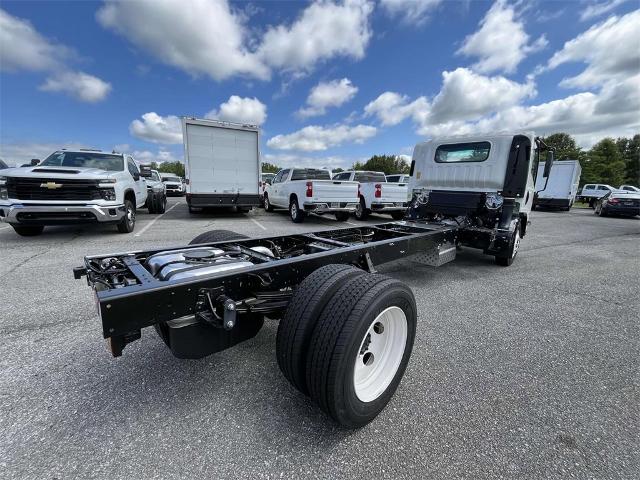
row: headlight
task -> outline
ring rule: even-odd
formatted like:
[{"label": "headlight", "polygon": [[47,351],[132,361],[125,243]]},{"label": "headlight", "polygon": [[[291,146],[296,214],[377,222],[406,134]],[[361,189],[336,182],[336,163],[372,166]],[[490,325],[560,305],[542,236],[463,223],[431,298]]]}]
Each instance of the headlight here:
[{"label": "headlight", "polygon": [[5,185],[6,185],[7,178],[3,176],[0,176],[0,186]]},{"label": "headlight", "polygon": [[100,187],[110,187],[118,181],[115,179],[109,178],[105,178],[107,179],[102,179],[98,180],[98,183]]},{"label": "headlight", "polygon": [[115,191],[113,188],[104,188],[100,190],[100,193],[103,199],[107,201],[114,201],[116,200],[116,196]]},{"label": "headlight", "polygon": [[503,204],[504,199],[500,194],[496,193],[487,193],[485,199],[485,205],[487,209],[492,210],[496,210],[500,208]]},{"label": "headlight", "polygon": [[8,191],[5,185],[0,185],[0,200],[7,200],[8,198]]}]

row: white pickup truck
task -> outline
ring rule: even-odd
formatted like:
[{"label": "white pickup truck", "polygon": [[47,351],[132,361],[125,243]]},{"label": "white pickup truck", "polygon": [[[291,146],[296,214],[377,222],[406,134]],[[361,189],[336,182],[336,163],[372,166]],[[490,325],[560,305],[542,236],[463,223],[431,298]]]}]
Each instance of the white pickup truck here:
[{"label": "white pickup truck", "polygon": [[147,185],[134,158],[127,154],[102,152],[98,150],[61,150],[53,153],[37,166],[8,169],[0,171],[0,220],[10,224],[20,236],[32,236],[41,234],[45,226],[84,223],[114,223],[120,233],[131,233],[135,227],[136,208],[144,208],[147,198]]},{"label": "white pickup truck", "polygon": [[306,214],[311,212],[319,214],[333,213],[338,221],[344,221],[348,220],[350,213],[354,212],[358,203],[358,182],[332,180],[328,170],[312,168],[290,168],[280,170],[272,180],[271,184],[266,186],[264,194],[264,206],[266,211],[271,211],[275,208],[288,208],[292,221],[296,223],[303,222]]},{"label": "white pickup truck", "polygon": [[588,202],[590,207],[594,208],[597,200],[611,192],[616,191],[615,187],[605,184],[585,184],[582,188],[581,193],[577,197],[577,199],[584,202]]},{"label": "white pickup truck", "polygon": [[363,171],[347,171],[335,175],[334,179],[340,180],[355,181],[359,183],[359,201],[354,214],[358,220],[365,220],[372,212],[381,213],[389,213],[393,219],[398,220],[403,218],[407,207],[407,196],[408,188],[406,183],[387,182],[385,174],[381,172]]}]

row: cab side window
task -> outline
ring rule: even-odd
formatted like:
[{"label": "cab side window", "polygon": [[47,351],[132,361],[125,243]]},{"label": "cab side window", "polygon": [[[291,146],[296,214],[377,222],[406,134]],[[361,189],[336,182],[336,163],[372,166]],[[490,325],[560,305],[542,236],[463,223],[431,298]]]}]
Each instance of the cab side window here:
[{"label": "cab side window", "polygon": [[333,177],[333,180],[349,180],[350,176],[350,173],[339,173]]},{"label": "cab side window", "polygon": [[128,157],[127,162],[128,169],[133,178],[140,175],[139,169],[131,157]]}]

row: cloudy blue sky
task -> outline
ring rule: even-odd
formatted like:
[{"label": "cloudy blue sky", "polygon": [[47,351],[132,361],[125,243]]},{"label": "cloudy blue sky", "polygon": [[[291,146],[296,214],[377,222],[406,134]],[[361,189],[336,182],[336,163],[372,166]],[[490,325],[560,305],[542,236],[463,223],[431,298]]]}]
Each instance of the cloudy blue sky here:
[{"label": "cloudy blue sky", "polygon": [[570,131],[585,148],[605,135],[629,135],[640,132],[640,11],[636,0],[541,1],[343,0],[304,2],[229,2],[225,0],[152,0],[119,2],[3,1],[0,7],[0,156],[11,164],[42,157],[63,146],[84,146],[131,151],[141,161],[183,159],[179,117],[185,115],[261,124],[263,159],[281,165],[348,166],[375,153],[410,154],[414,143],[431,136],[508,129],[528,129],[544,135],[556,131]]}]

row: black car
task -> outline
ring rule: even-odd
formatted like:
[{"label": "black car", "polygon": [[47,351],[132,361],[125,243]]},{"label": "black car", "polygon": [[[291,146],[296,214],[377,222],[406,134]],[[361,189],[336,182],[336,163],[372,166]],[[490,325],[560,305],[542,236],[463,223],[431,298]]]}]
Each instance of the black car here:
[{"label": "black car", "polygon": [[596,201],[594,212],[596,215],[603,216],[613,215],[632,216],[640,215],[640,194],[624,191],[614,191],[607,194]]}]

